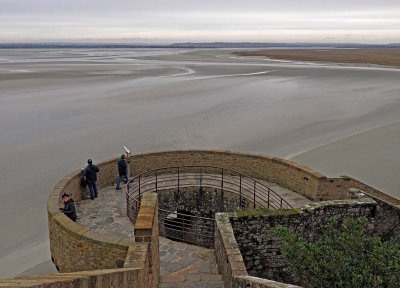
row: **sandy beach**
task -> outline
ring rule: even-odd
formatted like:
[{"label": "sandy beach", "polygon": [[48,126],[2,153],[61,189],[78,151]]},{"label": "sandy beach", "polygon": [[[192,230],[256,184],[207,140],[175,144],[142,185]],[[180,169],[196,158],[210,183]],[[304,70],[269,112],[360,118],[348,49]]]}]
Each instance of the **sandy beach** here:
[{"label": "sandy beach", "polygon": [[10,277],[22,274],[48,273],[55,271],[49,260],[46,203],[49,192],[59,179],[72,171],[84,166],[88,158],[100,161],[111,156],[121,154],[123,144],[138,153],[162,150],[190,149],[194,148],[228,150],[271,155],[293,160],[333,177],[344,175],[353,176],[395,197],[400,197],[400,179],[397,172],[400,165],[400,69],[358,65],[340,65],[274,61],[263,57],[245,57],[234,55],[231,50],[135,49],[67,49],[9,50],[0,50],[0,250],[0,277]]}]

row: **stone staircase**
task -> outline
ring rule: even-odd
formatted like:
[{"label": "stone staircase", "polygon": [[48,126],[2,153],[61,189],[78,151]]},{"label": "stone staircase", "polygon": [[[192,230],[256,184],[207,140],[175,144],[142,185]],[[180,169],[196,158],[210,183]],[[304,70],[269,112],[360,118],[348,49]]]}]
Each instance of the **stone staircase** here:
[{"label": "stone staircase", "polygon": [[214,252],[214,250],[178,242],[172,241],[166,238],[160,237],[160,280],[159,287],[162,288],[172,287],[183,288],[224,288],[222,277],[218,272]]}]

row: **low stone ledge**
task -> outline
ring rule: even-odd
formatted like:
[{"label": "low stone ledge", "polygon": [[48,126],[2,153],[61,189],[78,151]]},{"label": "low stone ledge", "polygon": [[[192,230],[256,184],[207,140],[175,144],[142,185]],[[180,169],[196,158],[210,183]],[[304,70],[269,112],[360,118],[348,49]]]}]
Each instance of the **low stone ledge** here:
[{"label": "low stone ledge", "polygon": [[235,213],[217,213],[215,217],[216,218],[215,241],[215,250],[216,258],[219,270],[222,275],[225,287],[232,287],[234,280],[234,276],[248,276],[247,271],[238,245],[234,237],[232,226],[230,223],[229,218]]},{"label": "low stone ledge", "polygon": [[158,197],[157,193],[150,193],[148,192],[143,194],[140,207],[136,221],[134,227],[135,242],[145,243],[149,243],[149,264],[150,278],[151,280],[147,287],[151,287],[155,288],[159,286],[158,285],[160,271],[159,262],[160,264],[159,245],[159,238],[158,215]]},{"label": "low stone ledge", "polygon": [[235,276],[234,278],[234,282],[232,288],[302,288],[302,287],[289,284],[282,283],[270,280],[249,276]]},{"label": "low stone ledge", "polygon": [[135,243],[135,245],[131,245],[129,248],[126,259],[125,258],[124,268],[128,268],[143,269],[147,266],[148,266],[149,248],[149,244],[147,243]]},{"label": "low stone ledge", "polygon": [[147,287],[149,282],[147,269],[122,268],[120,269],[114,269],[98,270],[55,274],[40,276],[26,276],[10,279],[0,280],[0,287],[15,288],[23,287],[38,288],[58,288],[62,287],[79,288],[140,288]]}]

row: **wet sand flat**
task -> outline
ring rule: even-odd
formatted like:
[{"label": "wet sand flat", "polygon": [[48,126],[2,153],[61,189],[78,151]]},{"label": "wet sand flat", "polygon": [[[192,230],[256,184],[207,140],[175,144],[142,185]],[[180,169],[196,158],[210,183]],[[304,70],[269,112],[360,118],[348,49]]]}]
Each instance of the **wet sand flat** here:
[{"label": "wet sand flat", "polygon": [[230,50],[94,49],[0,50],[0,248],[0,278],[25,273],[50,273],[46,207],[47,195],[60,178],[85,164],[88,157],[98,161],[123,152],[122,146],[126,145],[136,153],[162,150],[187,149],[219,149],[272,155],[295,160],[334,177],[345,174],[357,177],[391,195],[400,197],[400,178],[395,174],[400,164],[398,123],[400,123],[400,70],[395,68],[341,66],[332,64],[309,64],[240,57],[234,56]]},{"label": "wet sand flat", "polygon": [[400,66],[400,48],[374,48],[365,49],[367,48],[353,49],[336,49],[323,48],[319,49],[275,49],[259,51],[243,51],[235,53],[240,56],[262,56],[274,59],[302,61],[323,62],[349,63],[358,64],[368,64],[390,66]]}]

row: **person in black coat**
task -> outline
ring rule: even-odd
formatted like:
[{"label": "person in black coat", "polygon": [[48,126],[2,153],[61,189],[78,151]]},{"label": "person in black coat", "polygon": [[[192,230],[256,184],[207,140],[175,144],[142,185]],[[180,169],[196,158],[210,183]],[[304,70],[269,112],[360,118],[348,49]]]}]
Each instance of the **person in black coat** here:
[{"label": "person in black coat", "polygon": [[118,161],[118,171],[119,177],[118,175],[117,181],[116,190],[121,190],[120,184],[122,179],[125,178],[125,183],[129,182],[128,181],[128,176],[127,165],[125,160],[125,156],[123,153]]},{"label": "person in black coat", "polygon": [[64,208],[60,208],[61,211],[68,217],[73,221],[76,222],[77,218],[76,208],[74,202],[75,201],[71,198],[69,196],[66,192],[62,195],[62,199],[64,204]]},{"label": "person in black coat", "polygon": [[87,164],[88,162],[88,166],[85,168],[84,173],[84,180],[86,180],[90,193],[90,197],[93,201],[93,199],[98,197],[97,186],[96,187],[97,178],[97,174],[99,171],[98,167],[93,164],[92,159],[88,159]]}]

